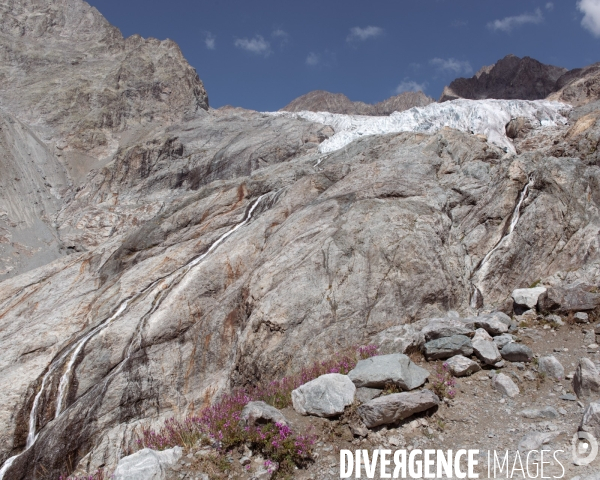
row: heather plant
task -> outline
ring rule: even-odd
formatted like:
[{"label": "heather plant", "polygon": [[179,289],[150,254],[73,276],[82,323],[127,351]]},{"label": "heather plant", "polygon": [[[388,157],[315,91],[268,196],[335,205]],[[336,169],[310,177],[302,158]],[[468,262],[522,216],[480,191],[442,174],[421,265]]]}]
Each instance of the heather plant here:
[{"label": "heather plant", "polygon": [[451,399],[455,397],[456,393],[455,386],[456,388],[456,381],[449,371],[449,367],[447,363],[443,363],[442,366],[438,365],[431,381],[433,391],[438,397],[442,399],[447,397]]},{"label": "heather plant", "polygon": [[285,425],[281,424],[243,427],[240,422],[242,409],[250,401],[261,400],[280,409],[291,405],[291,392],[300,386],[326,373],[337,373],[346,374],[355,367],[359,359],[366,359],[376,354],[377,346],[369,345],[341,352],[324,361],[319,361],[295,374],[284,378],[250,388],[240,389],[224,396],[215,404],[205,408],[197,415],[190,416],[181,422],[171,418],[157,431],[144,427],[137,442],[140,448],[146,447],[161,451],[178,445],[190,448],[199,442],[210,443],[221,452],[226,452],[242,444],[252,444],[254,450],[261,452],[269,464],[266,469],[283,473],[291,473],[294,467],[304,465],[310,460],[315,437],[310,434],[302,435],[294,433]]}]

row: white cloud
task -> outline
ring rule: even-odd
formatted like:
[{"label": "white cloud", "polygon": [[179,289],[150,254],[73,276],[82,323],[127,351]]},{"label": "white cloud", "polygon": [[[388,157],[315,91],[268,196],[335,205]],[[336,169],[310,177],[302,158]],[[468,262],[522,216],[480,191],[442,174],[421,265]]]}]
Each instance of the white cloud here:
[{"label": "white cloud", "polygon": [[271,55],[271,50],[270,43],[264,39],[261,35],[256,35],[254,38],[250,39],[245,38],[241,39],[235,39],[234,45],[237,47],[255,54],[267,56]]},{"label": "white cloud", "polygon": [[554,3],[552,2],[548,2],[547,4],[546,2],[545,8],[550,11],[552,11],[554,8]]},{"label": "white cloud", "polygon": [[215,50],[216,46],[216,38],[212,33],[208,32],[207,33],[205,39],[205,44],[207,49],[211,50]]},{"label": "white cloud", "polygon": [[591,32],[595,36],[600,37],[600,0],[580,0],[577,5],[578,9],[585,14],[581,22],[582,26]]},{"label": "white cloud", "polygon": [[462,61],[452,58],[445,59],[439,58],[433,58],[429,63],[433,66],[439,71],[443,73],[462,74],[469,74],[473,71],[471,66],[468,61]]},{"label": "white cloud", "polygon": [[310,66],[315,66],[319,64],[320,58],[319,54],[318,54],[314,52],[310,52],[307,57],[306,60],[306,64]]},{"label": "white cloud", "polygon": [[378,37],[378,36],[382,35],[384,31],[381,27],[373,26],[368,26],[363,28],[359,27],[355,27],[351,28],[350,33],[346,39],[347,42],[360,41],[364,41],[370,38]]},{"label": "white cloud", "polygon": [[427,84],[426,82],[422,83],[418,83],[412,80],[404,79],[397,87],[395,90],[395,94],[400,94],[406,92],[413,92],[424,91]]},{"label": "white cloud", "polygon": [[282,47],[288,42],[289,38],[289,34],[281,28],[276,28],[271,34],[272,37],[280,41],[279,42],[280,47]]},{"label": "white cloud", "polygon": [[498,19],[488,23],[487,25],[490,30],[498,31],[511,32],[515,28],[527,24],[538,24],[544,21],[544,16],[539,8],[533,13],[527,13],[516,16],[505,17],[504,19]]}]

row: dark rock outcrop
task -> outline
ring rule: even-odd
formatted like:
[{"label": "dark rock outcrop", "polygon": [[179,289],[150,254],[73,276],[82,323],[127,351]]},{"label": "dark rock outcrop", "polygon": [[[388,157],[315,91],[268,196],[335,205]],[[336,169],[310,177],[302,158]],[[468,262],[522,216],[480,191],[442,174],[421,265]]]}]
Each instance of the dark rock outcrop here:
[{"label": "dark rock outcrop", "polygon": [[513,55],[508,55],[492,66],[483,67],[477,74],[470,78],[458,78],[445,87],[439,101],[442,102],[458,98],[475,99],[519,99],[530,100],[543,99],[556,90],[556,84],[558,79],[567,72],[566,68],[543,64],[536,60],[529,57],[520,58]]},{"label": "dark rock outcrop", "polygon": [[375,104],[369,104],[362,102],[355,102],[351,100],[343,94],[339,93],[332,93],[320,90],[316,90],[297,98],[280,110],[293,112],[304,111],[324,111],[332,113],[376,116],[389,115],[396,111],[403,111],[415,107],[423,107],[435,101],[421,92],[405,92]]}]

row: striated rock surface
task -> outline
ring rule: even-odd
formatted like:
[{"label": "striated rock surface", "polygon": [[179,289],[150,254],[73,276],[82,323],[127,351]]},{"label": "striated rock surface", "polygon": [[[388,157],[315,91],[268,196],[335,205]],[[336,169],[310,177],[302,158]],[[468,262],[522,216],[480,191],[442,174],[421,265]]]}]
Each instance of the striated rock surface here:
[{"label": "striated rock surface", "polygon": [[427,96],[422,91],[414,92],[405,92],[382,101],[375,104],[369,104],[362,102],[355,102],[351,100],[343,94],[339,93],[332,93],[320,90],[316,90],[308,93],[297,98],[281,109],[280,111],[297,112],[303,111],[326,112],[341,114],[378,116],[389,115],[394,112],[407,110],[414,107],[422,107],[434,102],[434,99]]}]

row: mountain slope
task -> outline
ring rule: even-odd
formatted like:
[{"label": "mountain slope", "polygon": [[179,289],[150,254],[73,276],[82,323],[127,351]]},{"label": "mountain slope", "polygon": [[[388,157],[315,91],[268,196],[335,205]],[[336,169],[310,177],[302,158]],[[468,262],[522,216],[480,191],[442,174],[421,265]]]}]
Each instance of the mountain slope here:
[{"label": "mountain slope", "polygon": [[301,111],[312,111],[317,112],[321,111],[340,114],[363,115],[371,115],[375,116],[384,115],[389,115],[395,111],[403,111],[415,107],[420,107],[425,106],[435,101],[421,92],[405,92],[375,104],[369,104],[362,102],[354,102],[348,99],[344,94],[338,93],[332,93],[320,90],[316,90],[297,98],[281,109],[280,111],[298,112]]}]

